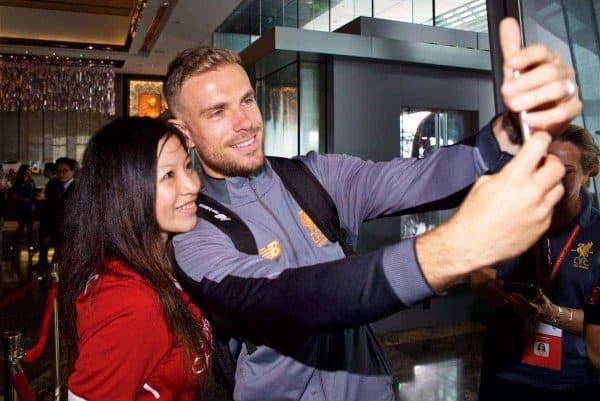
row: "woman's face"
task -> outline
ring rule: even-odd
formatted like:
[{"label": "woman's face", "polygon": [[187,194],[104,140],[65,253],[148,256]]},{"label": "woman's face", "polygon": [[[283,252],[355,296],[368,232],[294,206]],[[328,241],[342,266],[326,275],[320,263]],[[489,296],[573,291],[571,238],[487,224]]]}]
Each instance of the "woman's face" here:
[{"label": "woman's face", "polygon": [[589,171],[584,171],[581,162],[581,150],[575,145],[570,142],[558,140],[551,143],[548,150],[548,153],[556,155],[561,161],[565,167],[566,173],[562,181],[565,191],[561,203],[566,204],[577,199],[578,199],[580,190],[586,183],[589,177]]},{"label": "woman's face", "polygon": [[200,180],[197,174],[192,168],[191,161],[177,137],[171,136],[167,140],[161,139],[158,145],[156,207],[157,220],[163,237],[166,241],[169,233],[177,233],[191,231],[196,225],[196,198],[200,188]]}]

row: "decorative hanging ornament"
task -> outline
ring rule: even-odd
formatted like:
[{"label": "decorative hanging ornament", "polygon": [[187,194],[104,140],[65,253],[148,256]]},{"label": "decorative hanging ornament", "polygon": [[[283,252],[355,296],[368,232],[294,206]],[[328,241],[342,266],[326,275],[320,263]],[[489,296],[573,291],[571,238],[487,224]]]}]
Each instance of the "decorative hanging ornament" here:
[{"label": "decorative hanging ornament", "polygon": [[53,58],[49,60],[44,58],[23,58],[0,56],[0,111],[70,111],[95,112],[111,115],[115,115],[115,74],[114,67],[110,65],[98,65],[93,63],[75,62],[69,59]]}]

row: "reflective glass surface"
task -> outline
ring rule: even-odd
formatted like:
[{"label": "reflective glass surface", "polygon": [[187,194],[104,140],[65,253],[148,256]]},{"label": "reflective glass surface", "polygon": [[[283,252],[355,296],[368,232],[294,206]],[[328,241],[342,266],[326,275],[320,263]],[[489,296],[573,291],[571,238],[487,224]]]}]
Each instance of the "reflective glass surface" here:
[{"label": "reflective glass surface", "polygon": [[274,156],[291,157],[298,155],[298,63],[293,63],[275,72],[256,82],[257,98],[263,115],[264,127],[265,154]]},{"label": "reflective glass surface", "polygon": [[[477,113],[468,111],[449,111],[403,108],[400,115],[400,156],[406,158],[423,158],[433,152],[441,146],[451,145],[477,132]],[[444,221],[451,215],[453,211],[433,211],[435,212],[419,213],[401,217],[401,237],[406,238],[415,236],[432,229]]]},{"label": "reflective glass surface", "polygon": [[217,28],[213,35],[213,44],[218,47],[224,47],[237,51],[242,50],[275,26],[296,27],[304,29],[323,31],[334,31],[360,16],[372,17],[413,23],[439,26],[458,29],[482,32],[487,31],[487,22],[485,0],[317,0],[246,0]]}]

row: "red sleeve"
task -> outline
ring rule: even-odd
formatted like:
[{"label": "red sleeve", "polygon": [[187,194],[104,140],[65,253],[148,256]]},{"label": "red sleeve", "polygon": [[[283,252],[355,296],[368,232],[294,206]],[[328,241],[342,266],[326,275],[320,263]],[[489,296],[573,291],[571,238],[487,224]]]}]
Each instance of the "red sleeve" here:
[{"label": "red sleeve", "polygon": [[74,371],[68,381],[69,390],[77,396],[90,401],[99,400],[134,400],[151,373],[170,348],[171,340],[158,298],[155,292],[141,282],[128,278],[113,278],[105,277],[95,284],[90,294],[82,296],[77,303],[78,318],[77,327],[79,338],[79,352]]}]

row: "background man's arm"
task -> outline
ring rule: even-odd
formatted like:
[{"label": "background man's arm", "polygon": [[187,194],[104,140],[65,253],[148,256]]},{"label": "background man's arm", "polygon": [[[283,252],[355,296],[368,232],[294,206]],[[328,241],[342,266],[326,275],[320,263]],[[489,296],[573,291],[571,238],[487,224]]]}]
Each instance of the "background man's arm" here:
[{"label": "background man's arm", "polygon": [[586,345],[588,357],[596,369],[600,369],[600,325],[592,324],[587,324],[585,328],[585,335]]}]

